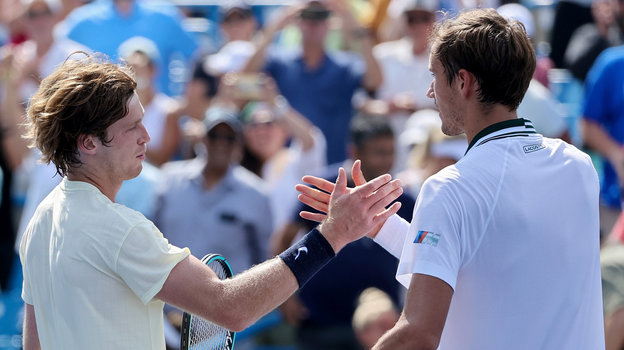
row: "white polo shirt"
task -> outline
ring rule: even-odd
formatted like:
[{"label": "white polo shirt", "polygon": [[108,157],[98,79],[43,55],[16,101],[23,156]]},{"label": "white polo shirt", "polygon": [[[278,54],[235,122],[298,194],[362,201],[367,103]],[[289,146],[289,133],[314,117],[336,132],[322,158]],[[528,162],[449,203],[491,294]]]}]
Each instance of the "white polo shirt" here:
[{"label": "white polo shirt", "polygon": [[536,133],[529,120],[515,119],[492,125],[480,132],[471,143],[465,156],[453,166],[447,167],[426,181],[419,196],[411,225],[394,217],[388,221],[375,240],[401,259],[396,278],[408,288],[413,273],[425,274],[439,278],[453,287],[454,292],[439,349],[485,350],[512,349],[604,349],[604,339],[599,254],[598,177],[588,156],[560,140],[546,138]]},{"label": "white polo shirt", "polygon": [[24,275],[22,297],[25,302],[34,306],[39,338],[43,349],[165,349],[163,322],[163,302],[153,297],[159,292],[173,267],[188,255],[190,251],[170,245],[154,225],[140,213],[112,202],[95,187],[85,182],[69,181],[65,178],[40,204],[25,232],[19,249]]}]

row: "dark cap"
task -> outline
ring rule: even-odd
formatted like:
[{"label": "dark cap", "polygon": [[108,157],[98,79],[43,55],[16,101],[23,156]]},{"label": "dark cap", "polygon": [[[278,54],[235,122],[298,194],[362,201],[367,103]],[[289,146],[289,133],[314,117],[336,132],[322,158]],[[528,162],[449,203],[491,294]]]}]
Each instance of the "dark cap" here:
[{"label": "dark cap", "polygon": [[206,128],[206,133],[213,129],[217,125],[223,123],[229,126],[233,129],[236,134],[240,134],[242,131],[242,126],[239,120],[237,115],[232,111],[228,109],[220,107],[211,107],[206,111],[204,120],[203,121]]},{"label": "dark cap", "polygon": [[331,13],[324,0],[311,0],[306,2],[306,6],[301,10],[300,16],[302,19],[313,20],[324,20],[328,18]]}]

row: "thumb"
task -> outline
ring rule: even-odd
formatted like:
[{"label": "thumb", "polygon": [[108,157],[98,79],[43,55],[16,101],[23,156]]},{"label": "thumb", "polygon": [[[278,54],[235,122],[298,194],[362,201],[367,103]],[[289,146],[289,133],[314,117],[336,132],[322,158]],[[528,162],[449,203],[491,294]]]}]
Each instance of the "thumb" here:
[{"label": "thumb", "polygon": [[339,194],[346,193],[347,191],[347,177],[344,168],[340,167],[338,176],[333,193],[337,193]]},{"label": "thumb", "polygon": [[366,179],[365,179],[361,170],[361,162],[359,159],[354,162],[352,169],[352,176],[355,186],[359,186],[364,184],[366,183]]}]

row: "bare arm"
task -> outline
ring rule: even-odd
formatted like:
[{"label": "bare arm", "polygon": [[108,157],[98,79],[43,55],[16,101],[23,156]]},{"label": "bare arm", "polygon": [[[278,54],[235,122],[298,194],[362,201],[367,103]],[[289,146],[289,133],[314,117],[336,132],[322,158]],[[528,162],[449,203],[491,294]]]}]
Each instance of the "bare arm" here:
[{"label": "bare arm", "polygon": [[23,328],[23,350],[40,350],[41,348],[38,336],[37,327],[35,316],[34,306],[26,303],[25,304],[25,312]]},{"label": "bare arm", "polygon": [[376,90],[382,84],[382,73],[381,68],[377,60],[374,56],[372,51],[374,44],[373,40],[368,29],[361,27],[353,15],[346,0],[333,0],[329,2],[331,8],[342,20],[345,33],[345,39],[349,41],[356,40],[360,41],[361,54],[365,62],[366,68],[363,79],[363,87],[370,91]]},{"label": "bare arm", "polygon": [[398,350],[404,349],[417,350],[433,350],[438,347],[453,293],[452,288],[445,282],[435,277],[419,274],[413,274],[404,309],[399,320],[393,328],[382,336],[372,350],[380,350],[389,349]]},{"label": "bare arm", "polygon": [[618,176],[620,183],[624,183],[624,148],[607,133],[602,126],[592,121],[584,119],[582,124],[583,130],[583,140],[585,144],[599,153],[609,161],[613,166]]},{"label": "bare arm", "polygon": [[11,169],[17,169],[28,152],[28,143],[22,136],[26,133],[25,123],[26,121],[25,116],[26,112],[21,104],[19,96],[19,89],[22,79],[22,72],[18,65],[14,64],[13,53],[8,53],[4,59],[0,59],[0,88],[5,94],[4,99],[0,101],[0,133],[2,133],[2,147]]},{"label": "bare arm", "polygon": [[[178,263],[171,272],[163,287],[156,297],[166,302],[205,318],[232,330],[238,331],[244,329],[286,300],[299,287],[296,277],[280,258],[274,258],[230,279],[222,281],[217,278],[215,274],[196,258],[191,256]],[[390,181],[390,175],[383,175],[363,185],[350,189],[346,187],[346,172],[341,167],[337,183],[330,199],[327,218],[321,224],[318,229],[337,254],[347,243],[362,237],[369,231],[395,213],[401,206],[397,203],[384,209],[402,193],[399,180]]]},{"label": "bare arm", "polygon": [[302,4],[298,6],[293,6],[285,9],[281,15],[277,17],[276,21],[268,25],[267,28],[263,34],[263,37],[256,49],[255,53],[250,58],[242,69],[242,72],[247,73],[252,73],[259,72],[262,68],[265,62],[265,58],[266,50],[273,40],[278,32],[279,32],[294,20],[303,6]]},{"label": "bare arm", "polygon": [[624,346],[624,308],[620,308],[605,318],[605,334],[606,350],[621,350]]}]

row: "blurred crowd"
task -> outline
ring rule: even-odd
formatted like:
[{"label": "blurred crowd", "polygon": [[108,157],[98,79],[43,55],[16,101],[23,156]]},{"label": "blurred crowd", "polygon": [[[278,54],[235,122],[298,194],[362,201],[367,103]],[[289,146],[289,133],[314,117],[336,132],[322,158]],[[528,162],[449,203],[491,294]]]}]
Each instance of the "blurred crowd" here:
[{"label": "blurred crowd", "polygon": [[[172,244],[189,248],[196,257],[219,252],[230,261],[235,274],[282,251],[315,224],[299,218],[299,210],[308,210],[298,202],[294,187],[306,173],[335,180],[338,165],[350,170],[352,161],[362,159],[362,171],[367,180],[388,172],[401,179],[405,187],[400,215],[409,221],[422,184],[429,176],[461,159],[469,143],[463,136],[450,137],[442,134],[435,101],[425,95],[431,83],[428,34],[438,20],[468,8],[493,7],[506,17],[522,22],[535,47],[539,65],[517,115],[532,121],[537,131],[548,137],[561,138],[590,153],[601,180],[600,232],[571,234],[600,234],[603,242],[603,288],[608,350],[624,349],[624,218],[621,214],[624,177],[624,33],[624,0],[511,1],[507,0],[278,0],[270,1],[92,0],[0,0],[0,291],[20,288],[15,248],[38,204],[61,180],[53,165],[38,163],[38,154],[23,137],[27,120],[24,110],[39,84],[57,66],[80,55],[101,55],[130,65],[136,74],[137,94],[146,112],[143,121],[150,135],[143,172],[124,184],[115,200],[149,217]],[[280,320],[237,342],[237,348],[332,349],[368,349],[397,319],[405,292],[394,278],[398,261],[366,237],[348,246],[336,259],[279,309]],[[166,306],[167,342],[171,349],[177,348],[181,312]]]}]

